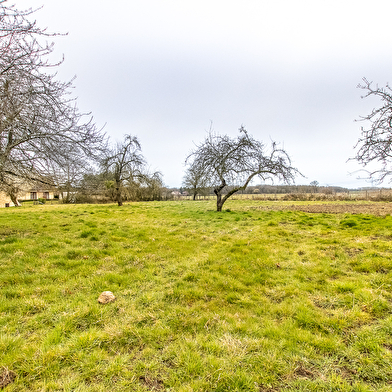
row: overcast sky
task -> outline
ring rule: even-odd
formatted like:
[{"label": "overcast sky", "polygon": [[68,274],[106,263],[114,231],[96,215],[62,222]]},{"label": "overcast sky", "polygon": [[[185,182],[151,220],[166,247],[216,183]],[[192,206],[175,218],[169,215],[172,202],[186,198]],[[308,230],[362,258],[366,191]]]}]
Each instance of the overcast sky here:
[{"label": "overcast sky", "polygon": [[379,104],[377,100],[363,99],[357,85],[365,77],[381,86],[392,80],[392,31],[390,22],[392,0],[355,1],[335,0],[196,0],[8,0],[20,9],[43,6],[34,16],[40,26],[54,32],[68,32],[67,36],[55,38],[55,54],[59,59],[64,53],[65,60],[59,69],[59,78],[65,81],[76,75],[75,91],[80,111],[91,111],[98,126],[103,126],[113,140],[121,140],[123,135],[129,133],[139,137],[143,152],[152,170],[160,170],[168,187],[180,186],[185,169],[184,160],[192,148],[203,140],[211,125],[216,132],[236,136],[241,124],[256,138],[268,143],[271,139],[282,144],[305,177],[296,179],[298,184],[308,184],[315,179],[322,185],[335,185],[353,188],[372,185],[366,181],[357,179],[359,166],[353,162],[345,162],[356,153],[353,148],[360,134],[362,124],[354,121]]}]

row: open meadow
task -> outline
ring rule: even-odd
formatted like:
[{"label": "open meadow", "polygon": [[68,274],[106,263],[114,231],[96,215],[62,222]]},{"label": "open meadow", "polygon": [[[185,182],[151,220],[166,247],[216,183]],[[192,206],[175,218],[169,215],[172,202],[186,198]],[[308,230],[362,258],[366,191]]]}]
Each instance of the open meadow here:
[{"label": "open meadow", "polygon": [[[215,212],[215,201],[193,201],[129,203],[120,208],[114,205],[34,205],[0,209],[0,387],[7,391],[116,391],[253,391],[264,392],[303,391],[392,392],[392,210],[389,204],[347,202],[335,203],[236,200],[227,202],[222,213]],[[116,297],[116,302],[103,305],[97,302],[100,292],[111,290]]]}]

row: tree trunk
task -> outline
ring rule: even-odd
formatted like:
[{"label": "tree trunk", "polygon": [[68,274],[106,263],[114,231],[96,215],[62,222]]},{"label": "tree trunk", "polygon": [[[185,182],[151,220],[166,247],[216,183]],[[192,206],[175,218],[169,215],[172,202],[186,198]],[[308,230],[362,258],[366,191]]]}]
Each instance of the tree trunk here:
[{"label": "tree trunk", "polygon": [[214,193],[216,194],[217,198],[217,212],[221,212],[222,210],[223,205],[227,198],[228,197],[226,197],[222,199],[222,191],[226,185],[226,182],[223,178],[222,183],[222,184],[214,189]]},{"label": "tree trunk", "polygon": [[18,203],[16,195],[12,193],[9,194],[11,195],[9,195],[11,199],[11,200],[16,207],[20,206],[19,205],[19,203]]},{"label": "tree trunk", "polygon": [[217,196],[217,212],[221,212],[222,210],[223,205],[225,200],[223,199],[222,201],[222,196],[220,192],[215,192]]},{"label": "tree trunk", "polygon": [[239,190],[243,188],[235,188],[229,192],[223,197],[222,198],[221,191],[216,189],[214,191],[217,196],[217,212],[221,212],[222,210],[222,208],[226,200]]},{"label": "tree trunk", "polygon": [[118,204],[118,206],[122,206],[123,205],[122,198],[121,189],[118,187],[116,187],[116,200]]},{"label": "tree trunk", "polygon": [[115,199],[117,202],[119,207],[123,205],[122,196],[122,183],[120,179],[116,175],[115,180]]}]

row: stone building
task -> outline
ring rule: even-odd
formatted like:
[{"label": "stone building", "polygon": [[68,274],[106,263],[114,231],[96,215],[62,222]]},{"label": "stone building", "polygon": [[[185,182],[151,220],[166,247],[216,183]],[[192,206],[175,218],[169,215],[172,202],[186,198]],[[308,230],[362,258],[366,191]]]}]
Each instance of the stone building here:
[{"label": "stone building", "polygon": [[[32,201],[40,199],[44,199],[49,200],[53,199],[56,193],[54,189],[46,188],[39,186],[35,185],[31,186],[26,185],[21,187],[21,191],[18,192],[17,199],[19,203],[23,203],[23,201]],[[0,191],[0,207],[10,207],[15,206],[11,199],[9,195],[4,192]]]}]

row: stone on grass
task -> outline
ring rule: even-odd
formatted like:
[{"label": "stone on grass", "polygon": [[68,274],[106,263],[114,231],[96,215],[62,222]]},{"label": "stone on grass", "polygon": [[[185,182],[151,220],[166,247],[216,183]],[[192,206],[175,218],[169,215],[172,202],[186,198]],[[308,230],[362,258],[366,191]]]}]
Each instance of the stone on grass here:
[{"label": "stone on grass", "polygon": [[116,298],[111,291],[105,291],[101,293],[98,299],[98,302],[102,304],[106,304],[109,303],[114,302]]}]

